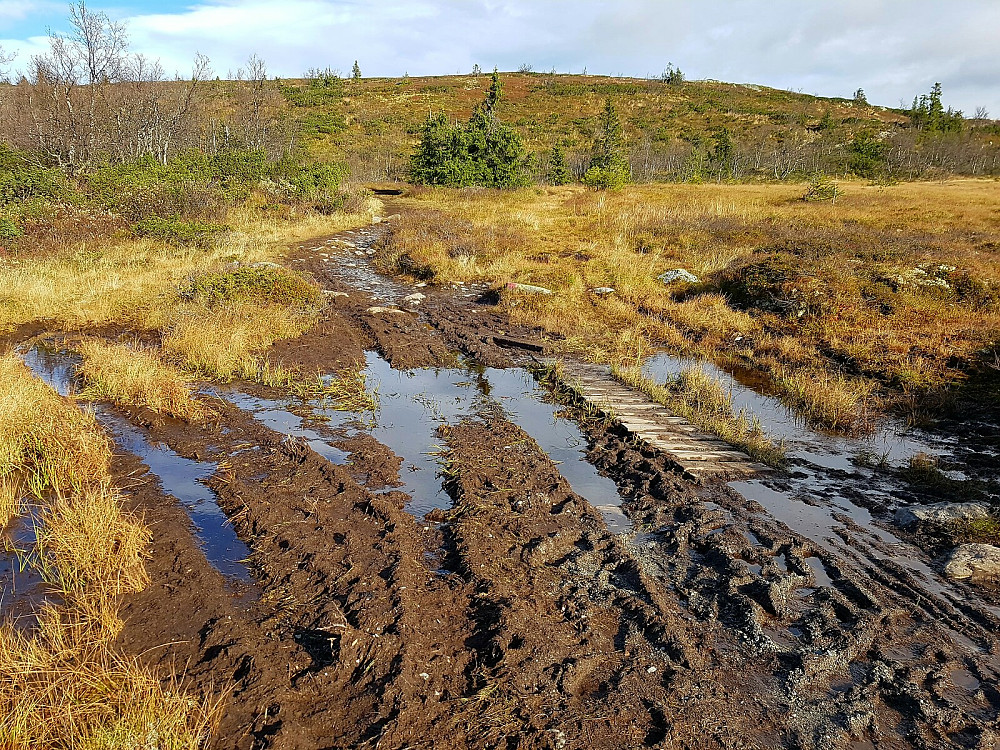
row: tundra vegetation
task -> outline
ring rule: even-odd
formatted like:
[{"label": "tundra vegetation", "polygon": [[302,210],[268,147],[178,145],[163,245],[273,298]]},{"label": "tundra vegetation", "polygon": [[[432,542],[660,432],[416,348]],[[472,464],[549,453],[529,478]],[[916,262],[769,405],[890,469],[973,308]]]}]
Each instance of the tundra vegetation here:
[{"label": "tundra vegetation", "polygon": [[[441,283],[487,281],[513,319],[541,326],[567,351],[616,364],[619,376],[766,461],[780,463],[780,449],[699,370],[664,385],[643,381],[634,363],[655,348],[668,348],[751,372],[807,417],[832,430],[863,430],[885,409],[918,418],[979,387],[995,399],[1000,358],[997,240],[1000,198],[1000,124],[944,108],[939,84],[905,110],[871,106],[860,89],[852,98],[828,99],[752,86],[688,80],[674,66],[654,80],[532,73],[435,77],[363,78],[356,62],[349,82],[328,67],[294,80],[274,80],[256,56],[229,81],[213,77],[208,58],[197,57],[188,76],[168,79],[157,64],[130,52],[125,27],[77,2],[72,6],[69,35],[51,35],[48,48],[0,84],[0,335],[41,327],[62,334],[80,357],[81,393],[66,399],[35,379],[12,352],[0,356],[0,525],[31,524],[35,542],[20,552],[56,593],[26,630],[9,622],[0,628],[0,747],[199,747],[213,727],[219,696],[195,696],[116,650],[119,598],[146,586],[144,563],[152,531],[125,508],[111,473],[111,446],[100,426],[75,400],[93,398],[196,422],[210,414],[193,393],[193,379],[249,380],[297,394],[321,395],[351,410],[374,408],[375,398],[356,369],[330,380],[288,368],[268,355],[274,342],[298,336],[314,325],[325,299],[311,279],[274,264],[287,244],[368,223],[382,208],[363,184],[403,180],[416,183],[398,203],[406,211],[383,240],[377,260],[383,270]],[[553,295],[529,295],[506,289],[510,281],[547,287]],[[698,280],[663,283],[661,273],[687,269]],[[95,331],[119,331],[109,342]]]}]

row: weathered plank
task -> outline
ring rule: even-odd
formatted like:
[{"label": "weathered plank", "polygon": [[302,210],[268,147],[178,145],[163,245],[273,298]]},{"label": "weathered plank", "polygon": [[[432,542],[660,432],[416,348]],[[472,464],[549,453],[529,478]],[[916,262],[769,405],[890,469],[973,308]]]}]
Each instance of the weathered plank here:
[{"label": "weathered plank", "polygon": [[[579,396],[606,413],[610,413],[624,428],[651,447],[664,453],[691,475],[701,478],[744,478],[770,471],[769,467],[754,461],[747,455],[716,437],[706,434],[689,421],[670,412],[667,408],[651,399],[645,394],[621,383],[613,378],[609,367],[562,361],[560,365],[565,385],[577,392]],[[552,365],[556,360],[547,360]]]}]

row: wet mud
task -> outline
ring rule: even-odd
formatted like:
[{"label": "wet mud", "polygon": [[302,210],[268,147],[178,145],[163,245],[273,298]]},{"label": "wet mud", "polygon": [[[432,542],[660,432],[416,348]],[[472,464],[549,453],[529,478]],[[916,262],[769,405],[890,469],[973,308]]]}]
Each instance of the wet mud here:
[{"label": "wet mud", "polygon": [[[379,278],[369,262],[383,225],[293,246],[286,262],[311,273],[331,293],[320,323],[302,338],[277,345],[268,356],[326,374],[356,362],[379,387],[383,407],[373,415],[338,412],[248,384],[204,387],[213,417],[191,425],[144,412],[97,407],[116,444],[115,476],[131,504],[154,528],[149,588],[124,601],[121,646],[199,689],[227,693],[214,748],[818,748],[992,748],[997,741],[1000,614],[977,587],[943,580],[937,559],[886,523],[892,506],[909,501],[887,472],[866,475],[835,446],[828,461],[801,436],[799,461],[783,476],[732,484],[688,481],[666,458],[572,405],[559,403],[522,370],[531,352],[496,344],[496,336],[552,343],[543,332],[511,325],[480,288],[439,289]],[[66,385],[72,371],[36,361],[34,367]],[[426,296],[415,305],[404,300],[416,291]]]}]

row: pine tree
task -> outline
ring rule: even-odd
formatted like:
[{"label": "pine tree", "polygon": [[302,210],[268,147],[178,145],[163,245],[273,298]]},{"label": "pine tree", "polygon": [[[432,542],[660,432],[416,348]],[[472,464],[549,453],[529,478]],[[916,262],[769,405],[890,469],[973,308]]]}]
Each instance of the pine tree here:
[{"label": "pine tree", "polygon": [[357,60],[355,60],[353,66],[352,73],[352,77],[354,81],[360,81],[362,76],[361,71],[359,64]]},{"label": "pine tree", "polygon": [[552,185],[567,185],[571,180],[571,176],[563,147],[559,144],[554,145],[550,156],[547,175],[548,182]]},{"label": "pine tree", "polygon": [[857,106],[862,106],[867,107],[869,104],[867,100],[866,95],[863,88],[858,88],[854,94],[853,99],[853,103]]},{"label": "pine tree", "polygon": [[600,122],[600,129],[595,141],[590,165],[584,177],[584,183],[593,188],[617,190],[629,181],[630,169],[625,153],[625,140],[622,125],[610,96],[606,101]]}]

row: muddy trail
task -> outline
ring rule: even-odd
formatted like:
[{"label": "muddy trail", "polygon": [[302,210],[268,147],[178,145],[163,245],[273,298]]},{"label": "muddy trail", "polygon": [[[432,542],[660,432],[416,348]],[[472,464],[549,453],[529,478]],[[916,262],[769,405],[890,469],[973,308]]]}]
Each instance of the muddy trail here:
[{"label": "muddy trail", "polygon": [[[115,476],[132,504],[154,529],[149,588],[125,601],[122,647],[185,679],[189,688],[228,692],[212,748],[636,748],[993,748],[999,733],[1000,611],[990,590],[944,579],[933,546],[892,527],[892,513],[899,504],[939,501],[906,491],[891,471],[843,459],[855,446],[822,442],[791,422],[785,425],[793,459],[789,471],[738,482],[694,481],[667,457],[574,403],[561,403],[528,372],[534,351],[511,343],[557,344],[544,331],[512,325],[485,287],[423,287],[381,277],[370,262],[385,223],[292,247],[286,263],[314,275],[329,297],[321,322],[300,339],[279,343],[269,356],[314,371],[361,364],[380,392],[377,412],[353,415],[248,384],[206,386],[200,396],[214,416],[194,424],[98,404],[97,415],[116,442]],[[23,352],[31,369],[65,393],[74,389],[72,362],[57,346]],[[647,365],[653,369],[678,365],[662,358]],[[928,436],[917,449],[944,445]]]}]

